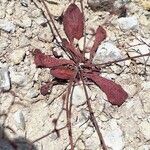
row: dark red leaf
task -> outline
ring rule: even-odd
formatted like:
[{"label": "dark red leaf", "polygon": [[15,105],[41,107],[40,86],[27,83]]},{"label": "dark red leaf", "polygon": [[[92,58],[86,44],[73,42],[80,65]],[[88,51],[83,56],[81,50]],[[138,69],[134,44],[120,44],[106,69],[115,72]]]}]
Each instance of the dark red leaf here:
[{"label": "dark red leaf", "polygon": [[69,65],[74,64],[73,61],[64,59],[59,59],[49,56],[51,55],[46,55],[43,53],[38,49],[37,48],[34,52],[35,56],[34,55],[34,60],[37,67],[41,67],[50,68],[58,66],[67,64]]},{"label": "dark red leaf", "polygon": [[71,79],[75,77],[76,71],[72,68],[70,68],[66,66],[59,66],[59,67],[52,69],[51,70],[51,75],[57,78],[67,80]]},{"label": "dark red leaf", "polygon": [[123,89],[120,85],[117,84],[112,81],[107,79],[100,76],[96,73],[91,73],[93,74],[86,74],[85,76],[90,79],[97,84],[100,88],[107,96],[109,102],[114,105],[121,106],[128,97],[128,95]]},{"label": "dark red leaf", "polygon": [[48,92],[50,87],[50,83],[46,83],[48,84],[43,85],[40,90],[41,93],[44,97],[47,93],[48,95]]},{"label": "dark red leaf", "polygon": [[64,30],[70,42],[72,43],[74,39],[75,38],[79,40],[83,35],[84,25],[84,19],[83,14],[78,7],[78,6],[73,3],[72,4],[71,3],[67,9],[64,14],[63,19]]},{"label": "dark red leaf", "polygon": [[95,39],[94,42],[93,47],[92,47],[90,52],[92,56],[93,56],[98,47],[101,43],[106,37],[106,32],[104,28],[100,26],[99,26],[96,31]]},{"label": "dark red leaf", "polygon": [[76,49],[74,45],[66,40],[67,39],[63,39],[62,44],[67,50],[69,53],[69,55],[70,53],[72,57],[76,57],[78,60],[78,61],[82,60],[82,55],[79,50],[80,49]]}]

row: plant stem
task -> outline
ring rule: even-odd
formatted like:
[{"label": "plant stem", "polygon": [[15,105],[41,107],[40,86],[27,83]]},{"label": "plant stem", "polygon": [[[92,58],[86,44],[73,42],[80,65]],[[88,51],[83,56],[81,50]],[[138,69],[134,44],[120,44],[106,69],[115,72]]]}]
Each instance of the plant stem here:
[{"label": "plant stem", "polygon": [[90,115],[90,119],[94,126],[97,132],[99,139],[101,145],[103,150],[107,150],[107,148],[104,140],[99,128],[98,124],[94,115],[93,109],[92,109],[89,97],[88,96],[87,90],[85,84],[83,77],[83,74],[81,70],[80,73],[80,77],[82,81],[85,93],[85,94],[87,101],[86,100],[89,111]]},{"label": "plant stem", "polygon": [[113,63],[116,63],[128,60],[132,60],[133,59],[142,57],[146,56],[150,56],[150,53],[145,54],[131,57],[130,58],[128,57],[123,59],[111,61],[104,63],[102,63],[94,66],[99,67],[105,65],[109,65]]}]

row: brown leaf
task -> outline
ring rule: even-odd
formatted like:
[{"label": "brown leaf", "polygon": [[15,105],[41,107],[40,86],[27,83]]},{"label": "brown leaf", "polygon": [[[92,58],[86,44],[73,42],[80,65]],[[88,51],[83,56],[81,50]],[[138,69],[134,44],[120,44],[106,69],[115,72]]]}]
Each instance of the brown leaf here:
[{"label": "brown leaf", "polygon": [[75,77],[76,71],[72,68],[70,68],[66,66],[61,66],[57,67],[53,69],[51,69],[51,75],[55,77],[60,79],[67,80],[71,79]]},{"label": "brown leaf", "polygon": [[73,3],[71,4],[70,4],[64,14],[63,20],[64,30],[68,38],[71,43],[73,42],[74,38],[78,39],[78,40],[83,36],[84,24],[83,14],[78,7],[78,6]]},{"label": "brown leaf", "polygon": [[34,57],[34,61],[37,67],[54,68],[53,67],[69,64],[68,65],[74,64],[73,61],[64,59],[58,59],[54,57],[49,56],[51,55],[46,55],[43,53],[38,49],[37,48],[34,52],[35,56]]},{"label": "brown leaf", "polygon": [[119,85],[110,80],[107,79],[100,76],[96,73],[91,73],[93,74],[86,74],[85,76],[90,79],[97,84],[100,88],[107,96],[109,102],[114,105],[121,106],[125,101],[128,97],[128,96],[127,92],[123,90],[123,88]]}]

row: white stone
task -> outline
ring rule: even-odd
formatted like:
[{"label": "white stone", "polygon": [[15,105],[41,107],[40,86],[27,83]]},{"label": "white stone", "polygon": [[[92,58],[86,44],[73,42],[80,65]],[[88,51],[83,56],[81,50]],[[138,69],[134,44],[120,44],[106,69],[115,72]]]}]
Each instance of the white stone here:
[{"label": "white stone", "polygon": [[117,60],[122,58],[122,56],[120,50],[121,49],[119,49],[111,42],[105,42],[103,43],[99,46],[97,51],[96,52],[96,53],[93,59],[93,63],[97,64],[104,63],[110,61],[112,61]]},{"label": "white stone", "polygon": [[4,68],[0,69],[0,90],[8,91],[10,88],[10,80],[9,73],[7,68]]},{"label": "white stone", "polygon": [[21,110],[19,110],[13,114],[15,115],[13,116],[17,127],[23,129],[25,129],[25,119],[23,114]]},{"label": "white stone", "polygon": [[[85,93],[83,86],[84,85],[78,85],[74,87],[74,89],[72,99],[72,103],[77,106],[78,106],[86,102],[86,98]],[[86,86],[87,92],[89,97],[91,97],[91,93],[92,94],[90,89]]]},{"label": "white stone", "polygon": [[140,130],[146,139],[146,140],[150,140],[150,123],[149,122],[145,120],[146,121],[140,122],[142,123],[138,126],[140,126]]},{"label": "white stone", "polygon": [[150,150],[150,145],[143,145],[139,147],[138,150]]},{"label": "white stone", "polygon": [[18,50],[14,50],[11,55],[10,58],[13,64],[15,65],[21,63],[21,62],[23,59],[25,55],[25,50],[23,49],[16,49]]},{"label": "white stone", "polygon": [[122,133],[123,135],[123,133],[119,126],[117,124],[116,120],[114,119],[110,120],[108,123],[110,128],[105,131],[102,132],[105,142],[107,146],[112,148],[112,150],[122,150],[125,145],[123,141]]},{"label": "white stone", "polygon": [[47,22],[47,20],[42,16],[39,17],[35,19],[34,19],[37,24],[40,25],[41,25]]},{"label": "white stone", "polygon": [[147,81],[142,83],[143,90],[147,90],[150,89],[150,81]]},{"label": "white stone", "polygon": [[14,32],[15,30],[15,26],[12,21],[11,21],[4,19],[0,19],[0,29],[1,29],[7,32]]},{"label": "white stone", "polygon": [[29,46],[30,42],[28,38],[26,36],[22,36],[19,40],[19,45],[20,47],[24,47]]},{"label": "white stone", "polygon": [[27,94],[27,97],[32,98],[34,98],[38,96],[39,92],[34,88],[33,88],[29,90]]},{"label": "white stone", "polygon": [[24,72],[17,72],[14,70],[10,68],[10,70],[9,68],[10,74],[11,82],[17,85],[22,86],[27,79],[25,78],[27,78]]},{"label": "white stone", "polygon": [[134,16],[130,16],[132,17],[122,17],[118,19],[118,24],[121,29],[124,30],[137,29],[139,25],[137,18]]}]

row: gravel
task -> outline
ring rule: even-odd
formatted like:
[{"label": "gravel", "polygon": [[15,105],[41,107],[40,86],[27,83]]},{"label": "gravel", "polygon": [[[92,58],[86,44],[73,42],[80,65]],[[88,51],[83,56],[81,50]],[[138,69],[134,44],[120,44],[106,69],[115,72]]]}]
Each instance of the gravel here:
[{"label": "gravel", "polygon": [[[36,1],[39,8],[30,0],[23,0],[15,1],[1,0],[0,5],[0,96],[0,126],[5,125],[6,139],[0,138],[0,149],[14,149],[10,144],[10,140],[14,141],[18,139],[24,139],[23,141],[29,143],[51,132],[54,128],[55,119],[60,115],[59,119],[57,123],[57,128],[61,128],[66,125],[66,113],[64,108],[60,116],[61,109],[65,103],[64,98],[64,92],[67,88],[66,84],[60,85],[56,85],[51,89],[51,93],[45,97],[40,94],[40,88],[42,83],[53,79],[48,68],[36,68],[34,61],[33,50],[38,47],[43,52],[52,56],[52,49],[59,57],[68,58],[61,48],[59,48],[54,39],[45,17],[44,17],[40,8],[44,9],[39,1]],[[121,107],[113,106],[106,100],[106,96],[97,86],[86,81],[86,86],[93,110],[105,140],[108,150],[150,150],[150,116],[150,66],[150,60],[148,56],[134,60],[130,60],[120,63],[111,65],[100,70],[101,75],[118,83],[128,92],[129,97]],[[89,0],[84,3],[85,8],[86,32],[86,57],[90,58],[89,48],[93,43],[93,39],[94,31],[98,26],[103,24],[103,26],[107,32],[107,36],[106,40],[102,42],[97,51],[93,61],[95,63],[103,63],[123,58],[136,56],[140,54],[145,54],[150,52],[150,38],[149,1],[136,0],[128,1],[115,0],[115,11],[123,3],[127,9],[127,14],[123,17],[118,17],[116,12],[112,14],[112,10],[106,4],[104,10],[101,4],[103,2],[99,0]],[[99,141],[93,125],[89,120],[89,114],[86,104],[86,98],[84,92],[83,86],[80,82],[75,85],[72,97],[72,124],[74,141],[79,139],[75,145],[75,150],[85,149],[92,150],[99,150]],[[35,143],[34,144],[37,150],[48,150],[51,146],[51,150],[64,150],[68,144],[68,134],[66,129],[60,131],[60,137],[55,133],[49,135]],[[54,0],[47,3],[48,7],[51,11],[53,17],[58,18],[68,5],[68,1],[64,0]],[[58,29],[63,38],[65,37],[63,30],[62,25],[55,21]],[[83,50],[84,38],[81,38],[75,45]],[[104,0],[110,4],[112,9],[114,5],[113,1]],[[56,36],[57,39],[61,42],[60,38]],[[59,96],[62,92],[63,96]]]}]

